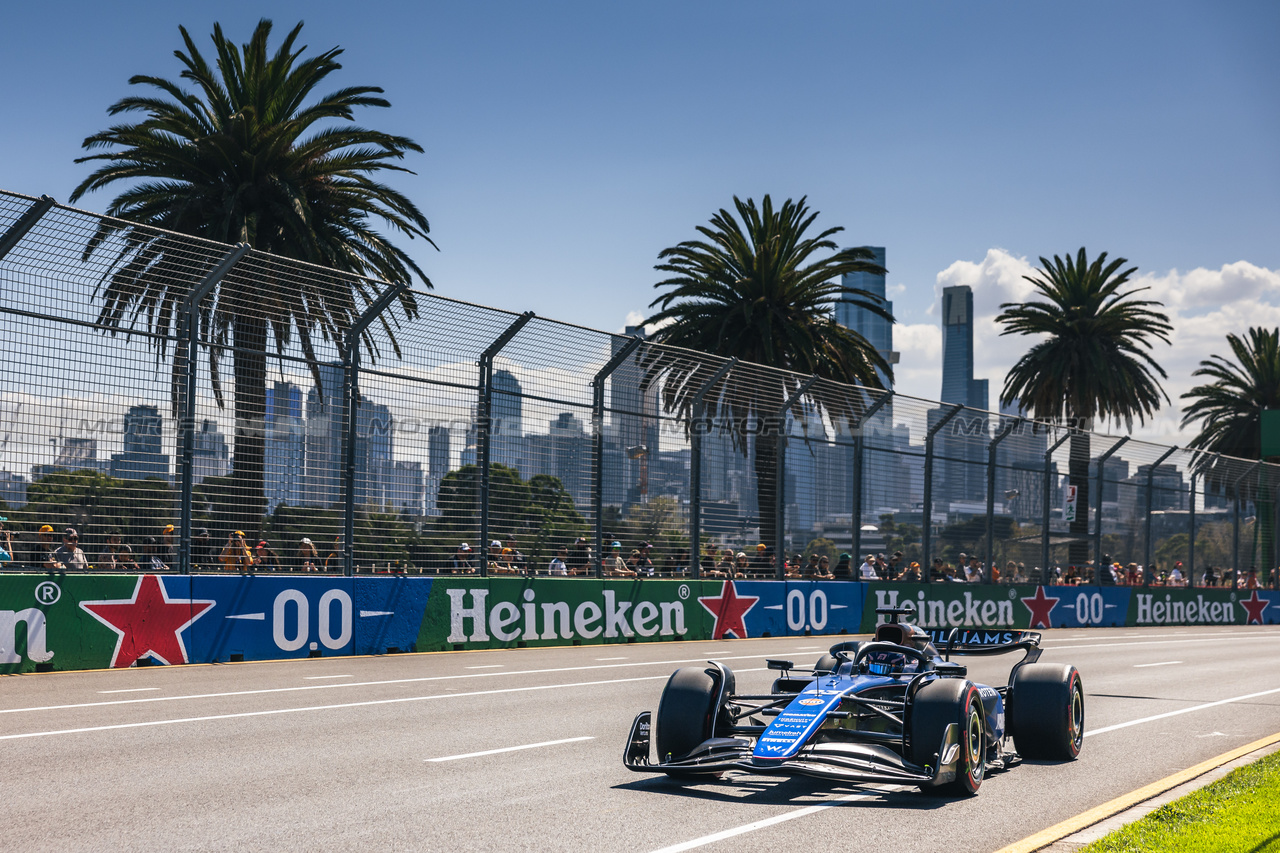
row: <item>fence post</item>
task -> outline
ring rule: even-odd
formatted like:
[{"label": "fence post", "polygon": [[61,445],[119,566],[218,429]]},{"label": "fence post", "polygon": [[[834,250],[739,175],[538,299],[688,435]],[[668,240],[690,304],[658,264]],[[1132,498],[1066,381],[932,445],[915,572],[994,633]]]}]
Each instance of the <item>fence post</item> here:
[{"label": "fence post", "polygon": [[0,238],[0,259],[3,259],[37,223],[49,209],[56,205],[56,201],[48,195],[43,195],[27,209]]},{"label": "fence post", "polygon": [[983,573],[983,583],[991,583],[992,575],[994,548],[994,495],[996,475],[997,447],[1021,423],[1021,419],[1010,419],[1003,429],[992,439],[988,446],[987,479],[986,534],[986,544],[985,565]]},{"label": "fence post", "polygon": [[965,407],[961,404],[954,404],[926,434],[923,488],[922,551],[922,562],[931,568],[932,512],[932,487],[934,452],[934,444],[937,433]]},{"label": "fence post", "polygon": [[500,350],[526,325],[535,317],[534,311],[527,311],[518,316],[482,353],[479,361],[480,371],[480,383],[477,410],[477,466],[479,470],[478,496],[480,519],[481,576],[488,576],[489,523],[490,453],[491,447],[491,403],[493,362]]},{"label": "fence post", "polygon": [[781,581],[785,576],[785,556],[784,552],[785,538],[785,459],[787,432],[785,425],[785,415],[813,385],[819,378],[811,374],[775,413],[775,421],[778,427],[776,458],[775,503],[775,577]]},{"label": "fence post", "polygon": [[1050,542],[1051,496],[1053,475],[1052,470],[1052,457],[1054,452],[1071,437],[1073,430],[1068,429],[1060,439],[1049,448],[1044,455],[1044,482],[1042,508],[1041,576],[1042,583],[1049,583]]},{"label": "fence post", "polygon": [[356,446],[358,431],[359,384],[358,377],[360,340],[366,330],[409,286],[408,282],[402,281],[392,284],[358,316],[346,333],[343,347],[344,377],[343,399],[345,412],[344,459],[344,522],[343,535],[345,576],[354,575],[354,541]]},{"label": "fence post", "polygon": [[1196,482],[1199,475],[1193,470],[1190,477],[1189,527],[1189,550],[1187,562],[1188,575],[1191,580],[1190,586],[1194,587],[1195,554],[1196,502]]},{"label": "fence post", "polygon": [[1233,514],[1232,577],[1233,587],[1238,586],[1240,561],[1239,556],[1239,541],[1240,509],[1241,502],[1239,484],[1246,480],[1261,463],[1259,462],[1247,466],[1243,474],[1234,480],[1231,485],[1231,491],[1233,495]]},{"label": "fence post", "polygon": [[[1146,505],[1145,532],[1144,565],[1151,565],[1153,551],[1151,539],[1152,533],[1152,522],[1154,477],[1157,466],[1165,461],[1180,448],[1175,446],[1167,449],[1149,468],[1146,486]],[[1099,572],[1101,569],[1100,563],[1098,564]]]},{"label": "fence post", "polygon": [[595,515],[594,527],[595,551],[598,557],[602,554],[603,542],[603,466],[604,444],[603,432],[604,410],[604,382],[639,346],[644,339],[637,335],[631,337],[627,342],[595,375],[592,382],[593,398],[592,418],[593,432],[593,457],[592,502]]},{"label": "fence post", "polygon": [[732,358],[699,388],[692,401],[692,418],[690,438],[690,531],[691,551],[689,568],[695,580],[701,577],[701,554],[700,547],[701,525],[702,424],[705,418],[705,396],[712,388],[723,380],[738,362],[738,358]]},{"label": "fence post", "polygon": [[1095,583],[1098,582],[1097,574],[1101,564],[1102,552],[1101,548],[1102,532],[1102,499],[1105,462],[1129,440],[1130,436],[1123,436],[1117,442],[1098,458],[1097,482],[1095,504],[1095,546],[1093,555],[1095,570]]},{"label": "fence post", "polygon": [[184,365],[183,383],[180,387],[180,457],[179,468],[180,490],[179,571],[188,575],[192,569],[191,551],[194,475],[194,429],[197,370],[196,364],[199,306],[225,276],[244,256],[250,249],[249,244],[241,243],[232,248],[207,275],[188,292],[179,310],[178,334]]},{"label": "fence post", "polygon": [[[861,559],[862,494],[864,457],[865,450],[862,433],[862,429],[878,411],[892,399],[894,392],[890,390],[872,404],[862,415],[851,421],[853,444],[851,504],[851,529],[852,559],[851,572],[856,579],[858,571],[857,560]],[[926,566],[925,579],[928,577]]]}]

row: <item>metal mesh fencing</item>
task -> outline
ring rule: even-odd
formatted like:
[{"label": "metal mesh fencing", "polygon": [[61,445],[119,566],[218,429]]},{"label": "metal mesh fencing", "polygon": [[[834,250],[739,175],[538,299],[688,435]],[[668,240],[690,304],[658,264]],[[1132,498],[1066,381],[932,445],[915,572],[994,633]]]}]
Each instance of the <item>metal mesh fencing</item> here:
[{"label": "metal mesh fencing", "polygon": [[635,576],[790,577],[1041,583],[1236,584],[1255,566],[1263,583],[1273,576],[1280,468],[830,382],[514,312],[485,307],[249,250],[145,228],[24,196],[0,192],[0,328],[10,352],[0,384],[0,497],[9,569],[56,571],[392,572]]}]

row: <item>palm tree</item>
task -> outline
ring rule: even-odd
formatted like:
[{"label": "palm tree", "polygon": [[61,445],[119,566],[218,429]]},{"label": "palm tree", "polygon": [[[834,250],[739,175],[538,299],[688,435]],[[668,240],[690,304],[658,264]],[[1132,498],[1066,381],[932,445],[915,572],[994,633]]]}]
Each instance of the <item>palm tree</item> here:
[{"label": "palm tree", "polygon": [[[1182,399],[1193,401],[1184,411],[1181,426],[1185,428],[1199,422],[1201,430],[1190,443],[1189,448],[1206,452],[1196,458],[1194,469],[1208,483],[1235,490],[1235,498],[1256,500],[1265,582],[1269,572],[1275,568],[1274,509],[1271,493],[1276,484],[1261,475],[1242,483],[1239,465],[1214,454],[1250,459],[1262,459],[1262,411],[1280,409],[1280,329],[1249,328],[1247,339],[1229,333],[1226,338],[1235,360],[1216,354],[1203,361],[1192,375],[1205,377],[1210,381],[1181,395]],[[1268,456],[1265,461],[1278,462],[1280,458]]]},{"label": "palm tree", "polygon": [[[159,90],[159,95],[127,96],[109,108],[110,115],[142,113],[140,122],[116,125],[84,140],[83,148],[97,152],[76,161],[103,163],[70,195],[73,202],[89,192],[120,183],[129,185],[108,206],[109,215],[128,222],[104,221],[83,252],[86,260],[97,251],[114,252],[102,284],[99,322],[113,331],[147,331],[160,359],[178,323],[178,308],[190,287],[207,269],[191,269],[195,250],[175,232],[227,243],[244,242],[259,250],[348,273],[336,287],[331,275],[304,276],[259,258],[252,276],[237,276],[200,307],[200,329],[218,405],[224,405],[219,360],[231,351],[236,425],[233,474],[245,503],[241,522],[256,528],[263,508],[263,436],[259,427],[265,414],[266,356],[271,342],[278,354],[296,338],[320,386],[315,340],[340,341],[352,322],[378,295],[387,282],[430,281],[412,258],[372,228],[369,219],[378,217],[402,234],[429,240],[427,219],[406,196],[373,178],[378,172],[410,171],[395,161],[423,149],[410,139],[351,125],[356,107],[389,107],[379,87],[355,86],[315,97],[316,87],[338,68],[339,47],[304,59],[305,46],[295,47],[302,25],[294,26],[273,54],[267,51],[272,22],[262,19],[243,48],[229,41],[218,24],[213,29],[216,62],[210,66],[185,28],[179,27],[186,48],[175,52],[194,91],[161,77],[135,75],[129,83]],[[417,315],[416,301],[407,291],[398,302],[406,318]],[[173,364],[176,408],[180,363]],[[373,339],[365,337],[365,348],[374,357]]]},{"label": "palm tree", "polygon": [[[836,227],[805,236],[819,213],[810,211],[804,198],[786,201],[777,211],[767,194],[758,208],[754,200],[733,199],[738,217],[723,208],[698,230],[705,239],[684,242],[661,251],[656,269],[670,276],[654,286],[666,291],[649,306],[661,309],[644,322],[656,330],[650,339],[658,343],[772,367],[779,371],[734,370],[706,398],[706,417],[732,425],[733,445],[746,456],[753,448],[762,541],[774,543],[778,460],[774,440],[752,440],[753,432],[765,437],[778,428],[774,415],[808,375],[881,389],[893,369],[865,338],[833,320],[833,303],[845,298],[893,322],[893,318],[875,295],[838,283],[839,275],[857,272],[885,274],[868,248],[841,249],[830,238],[844,229]],[[691,424],[694,395],[718,368],[672,349],[648,348],[641,357],[647,387],[660,382],[663,407]],[[866,406],[866,397],[840,387],[818,383],[809,391],[810,412],[828,414],[833,423],[846,422]]]},{"label": "palm tree", "polygon": [[1082,565],[1088,560],[1088,529],[1090,441],[1087,432],[1098,419],[1122,422],[1130,429],[1135,418],[1142,423],[1168,399],[1155,377],[1168,378],[1149,353],[1157,339],[1169,344],[1170,323],[1159,302],[1133,298],[1147,288],[1124,289],[1137,267],[1122,270],[1128,259],[1118,258],[1107,265],[1105,251],[1090,264],[1083,246],[1075,259],[1055,256],[1052,263],[1040,257],[1041,270],[1026,277],[1043,301],[1002,304],[997,321],[1005,326],[1000,335],[1019,334],[1043,337],[1009,370],[1000,399],[1003,406],[1015,404],[1036,418],[1064,423],[1074,431],[1069,443],[1069,483],[1077,488],[1077,514],[1068,527],[1074,538],[1069,547],[1069,562]]}]

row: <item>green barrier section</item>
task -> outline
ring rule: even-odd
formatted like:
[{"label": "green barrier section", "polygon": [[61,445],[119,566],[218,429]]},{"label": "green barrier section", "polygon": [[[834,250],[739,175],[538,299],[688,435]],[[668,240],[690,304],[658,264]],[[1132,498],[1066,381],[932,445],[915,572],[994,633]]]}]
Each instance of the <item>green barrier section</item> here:
[{"label": "green barrier section", "polygon": [[84,602],[102,611],[133,599],[139,583],[139,576],[48,575],[5,575],[0,581],[0,673],[12,673],[56,669],[60,671],[111,667],[120,638],[118,634],[80,605]]},{"label": "green barrier section", "polygon": [[1020,599],[1035,596],[1038,587],[970,584],[916,584],[880,582],[868,584],[863,610],[861,630],[865,633],[873,633],[878,622],[877,608],[896,607],[909,601],[915,606],[917,615],[911,620],[923,628],[936,630],[957,627],[981,628],[985,627],[1016,628],[1030,628],[1030,612]]},{"label": "green barrier section", "polygon": [[1126,624],[1130,626],[1222,624],[1269,624],[1275,619],[1271,593],[1259,594],[1258,590],[1207,589],[1162,589],[1133,588]]},{"label": "green barrier section", "polygon": [[435,580],[416,646],[419,651],[461,649],[479,649],[704,639],[710,636],[714,618],[697,603],[697,596],[718,592],[721,585],[689,581],[528,578],[453,579],[446,577]]}]

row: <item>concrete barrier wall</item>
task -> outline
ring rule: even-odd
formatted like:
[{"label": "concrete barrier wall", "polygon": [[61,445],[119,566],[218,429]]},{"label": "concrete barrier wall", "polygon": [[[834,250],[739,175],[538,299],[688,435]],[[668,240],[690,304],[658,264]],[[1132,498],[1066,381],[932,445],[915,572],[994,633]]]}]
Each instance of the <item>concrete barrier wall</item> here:
[{"label": "concrete barrier wall", "polygon": [[1255,590],[1144,588],[1123,587],[750,581],[610,580],[535,578],[228,576],[11,574],[0,576],[0,673],[79,669],[423,651],[871,632],[877,623],[876,608],[913,602],[920,626],[931,629],[1089,627],[1207,624],[1280,624],[1280,592]]}]

